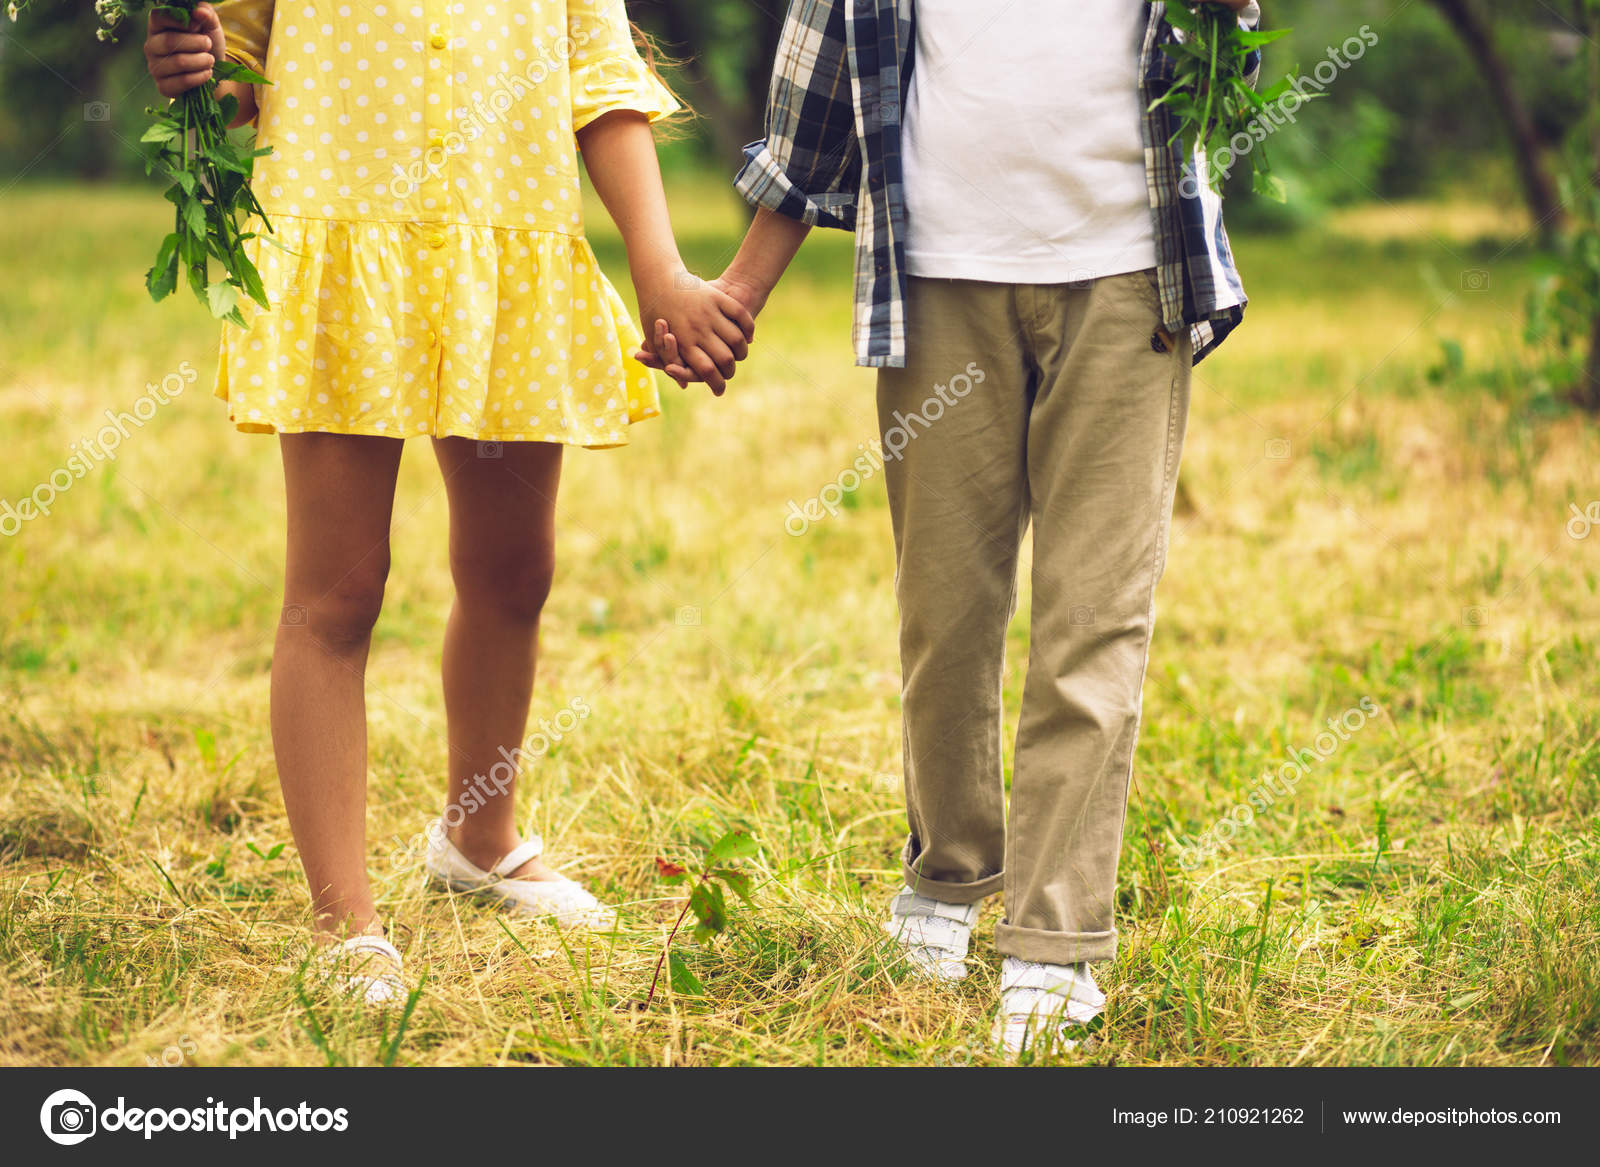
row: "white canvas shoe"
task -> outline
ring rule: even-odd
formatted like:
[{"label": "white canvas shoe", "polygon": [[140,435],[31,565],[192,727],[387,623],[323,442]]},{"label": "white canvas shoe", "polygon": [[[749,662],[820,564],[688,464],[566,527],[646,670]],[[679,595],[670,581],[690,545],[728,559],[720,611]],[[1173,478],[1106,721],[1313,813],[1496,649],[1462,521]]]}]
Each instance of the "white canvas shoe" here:
[{"label": "white canvas shoe", "polygon": [[914,970],[937,981],[954,982],[963,979],[968,971],[965,962],[970,942],[971,930],[981,910],[981,903],[949,904],[919,894],[906,887],[891,899],[889,920],[883,925],[886,932],[903,947],[908,962]]},{"label": "white canvas shoe", "polygon": [[381,1008],[394,1008],[403,1005],[411,993],[402,976],[401,955],[388,940],[379,936],[359,935],[321,949],[313,958],[313,973],[338,994]]},{"label": "white canvas shoe", "polygon": [[428,843],[423,866],[432,881],[458,893],[485,896],[513,914],[552,919],[559,927],[607,930],[616,923],[615,912],[598,901],[580,885],[569,879],[545,880],[508,879],[522,865],[542,854],[542,841],[536,836],[522,843],[503,858],[490,872],[473,865],[450,841],[441,820],[434,819],[425,830]]},{"label": "white canvas shoe", "polygon": [[1037,1051],[1072,1049],[1087,1036],[1086,1027],[1103,1012],[1106,998],[1098,987],[1087,964],[1060,965],[1026,961],[1007,956],[1002,965],[1000,1004],[994,1027],[994,1040],[1012,1055],[1028,1047]]}]

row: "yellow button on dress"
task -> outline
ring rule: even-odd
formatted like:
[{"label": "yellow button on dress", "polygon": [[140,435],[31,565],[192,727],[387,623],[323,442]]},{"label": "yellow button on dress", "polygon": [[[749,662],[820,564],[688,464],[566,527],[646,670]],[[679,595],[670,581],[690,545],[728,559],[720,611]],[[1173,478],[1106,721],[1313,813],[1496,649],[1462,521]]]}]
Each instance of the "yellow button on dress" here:
[{"label": "yellow button on dress", "polygon": [[584,237],[575,132],[606,112],[627,109],[658,119],[679,107],[638,56],[621,0],[315,0],[230,0],[217,6],[232,57],[262,72],[274,84],[258,87],[258,145],[274,152],[257,160],[252,185],[275,230],[246,243],[274,309],[243,305],[248,328],[224,325],[216,390],[243,431],[452,436],[607,447],[627,443],[629,425],[660,413],[654,375],[632,359],[640,334]]}]

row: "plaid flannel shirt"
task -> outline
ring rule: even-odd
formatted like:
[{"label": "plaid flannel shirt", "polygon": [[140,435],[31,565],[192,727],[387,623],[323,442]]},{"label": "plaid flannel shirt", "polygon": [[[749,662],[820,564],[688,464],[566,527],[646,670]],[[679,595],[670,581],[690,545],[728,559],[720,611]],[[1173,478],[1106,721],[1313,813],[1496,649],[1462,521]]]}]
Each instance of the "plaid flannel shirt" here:
[{"label": "plaid flannel shirt", "polygon": [[[902,108],[913,64],[914,0],[791,0],[773,71],[764,139],[748,146],[734,186],[748,202],[812,225],[853,230],[856,236],[853,337],[858,365],[903,367],[905,360],[905,213],[902,164]],[[1242,318],[1246,300],[1222,222],[1221,203],[1205,182],[1180,182],[1186,162],[1177,143],[1169,143],[1176,126],[1166,107],[1149,108],[1170,86],[1175,62],[1158,47],[1177,38],[1161,2],[1151,3],[1140,49],[1141,132],[1157,254],[1157,274],[1164,330],[1172,336],[1188,328],[1196,362],[1213,350]],[[1253,1],[1239,17],[1247,28],[1259,23],[1259,8]],[[1206,174],[1204,154],[1196,151],[1192,174]],[[1251,83],[1259,72],[1259,51],[1249,61]],[[1158,332],[1150,341],[1159,352],[1167,348]]]}]

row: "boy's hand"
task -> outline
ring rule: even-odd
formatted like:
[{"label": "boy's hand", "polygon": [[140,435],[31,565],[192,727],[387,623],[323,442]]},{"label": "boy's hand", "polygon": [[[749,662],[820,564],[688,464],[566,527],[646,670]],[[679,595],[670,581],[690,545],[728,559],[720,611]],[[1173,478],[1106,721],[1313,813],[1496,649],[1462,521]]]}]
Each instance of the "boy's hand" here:
[{"label": "boy's hand", "polygon": [[696,380],[704,380],[718,396],[734,373],[736,363],[748,356],[748,345],[754,335],[754,317],[741,303],[721,289],[680,269],[672,278],[638,288],[641,320],[656,323],[655,333],[669,332],[674,342],[674,360],[651,364],[658,369],[668,364],[679,366]]},{"label": "boy's hand", "polygon": [[216,11],[210,4],[202,3],[195,8],[191,22],[186,25],[159,9],[151,9],[145,46],[148,69],[161,95],[174,99],[210,79],[215,63],[225,58],[225,35]]},{"label": "boy's hand", "polygon": [[[634,358],[648,367],[663,371],[683,388],[693,382],[706,380],[686,359],[678,338],[665,320],[657,318],[651,336]],[[770,291],[735,279],[727,272],[708,283],[711,288],[730,297],[747,311],[752,323],[748,338],[753,340],[753,319],[763,308]],[[722,387],[712,384],[714,394],[721,396]]]}]

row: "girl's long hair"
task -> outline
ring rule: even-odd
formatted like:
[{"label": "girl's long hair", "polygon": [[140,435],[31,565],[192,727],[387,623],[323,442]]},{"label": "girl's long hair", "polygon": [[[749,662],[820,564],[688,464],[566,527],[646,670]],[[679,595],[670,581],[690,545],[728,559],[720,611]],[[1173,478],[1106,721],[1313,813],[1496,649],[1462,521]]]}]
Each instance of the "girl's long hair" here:
[{"label": "girl's long hair", "polygon": [[681,109],[655,123],[654,128],[658,137],[672,139],[684,136],[687,124],[699,116],[691,104],[668,83],[661,70],[662,66],[671,71],[677,71],[683,64],[682,60],[665,52],[654,37],[637,23],[630,20],[629,24],[637,48],[651,74],[670,92],[681,105]]}]

